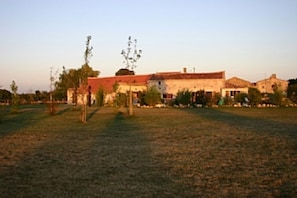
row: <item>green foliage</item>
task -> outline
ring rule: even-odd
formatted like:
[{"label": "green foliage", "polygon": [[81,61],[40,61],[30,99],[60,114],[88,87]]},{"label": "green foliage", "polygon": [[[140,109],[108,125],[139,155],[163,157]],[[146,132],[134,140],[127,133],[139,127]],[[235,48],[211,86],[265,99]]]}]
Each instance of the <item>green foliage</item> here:
[{"label": "green foliage", "polygon": [[282,101],[283,97],[282,91],[278,90],[276,90],[273,95],[272,102],[274,105],[281,106],[282,105]]},{"label": "green foliage", "polygon": [[215,93],[213,100],[213,104],[216,104],[217,105],[221,99],[221,94],[219,93]]},{"label": "green foliage", "polygon": [[227,105],[231,105],[233,101],[231,97],[229,96],[227,96],[223,98],[223,102],[224,100],[223,104]]},{"label": "green foliage", "polygon": [[245,98],[248,98],[248,94],[243,92],[236,94],[235,97],[235,101],[241,103],[245,103],[246,102]]},{"label": "green foliage", "polygon": [[144,98],[144,102],[148,105],[153,106],[161,102],[161,95],[158,90],[156,86],[153,86],[149,88],[145,94]]},{"label": "green foliage", "polygon": [[[184,90],[179,90],[177,93],[176,100],[177,104],[187,105],[191,104],[192,95],[192,91],[191,93],[188,89],[182,89]],[[197,97],[197,101],[198,103],[198,99]]]},{"label": "green foliage", "polygon": [[287,90],[287,97],[294,102],[297,103],[297,78],[295,79],[290,79],[289,82]]},{"label": "green foliage", "polygon": [[96,93],[96,100],[97,106],[102,107],[104,103],[104,91],[102,86],[101,85]]},{"label": "green foliage", "polygon": [[11,100],[12,96],[11,92],[5,89],[0,89],[0,103],[6,103]]},{"label": "green foliage", "polygon": [[19,98],[18,94],[17,93],[18,87],[15,82],[16,81],[12,81],[12,84],[10,85],[12,92],[11,108],[11,112],[14,113],[18,112]]},{"label": "green foliage", "polygon": [[196,103],[198,104],[202,104],[204,106],[208,103],[208,99],[206,95],[204,90],[200,90],[196,92]]},{"label": "green foliage", "polygon": [[262,96],[260,91],[256,88],[249,88],[248,91],[248,98],[250,102],[250,103],[252,106],[256,106],[261,102]]},{"label": "green foliage", "polygon": [[141,106],[144,105],[146,105],[145,100],[145,96],[146,92],[140,92],[139,91],[138,96],[139,101],[138,101]]},{"label": "green foliage", "polygon": [[55,92],[55,98],[58,100],[66,100],[67,96],[67,90],[70,88],[78,88],[82,82],[86,83],[88,77],[96,77],[98,76],[100,72],[98,71],[93,70],[88,64],[84,64],[81,68],[77,69],[72,69],[66,70],[66,69],[63,65],[63,70],[59,77],[59,80],[56,82],[55,87],[56,87]]},{"label": "green foliage", "polygon": [[277,106],[281,106],[283,102],[284,94],[283,96],[283,92],[280,88],[279,90],[279,86],[275,83],[273,86],[273,89],[274,93],[272,93],[264,94],[264,102],[270,104],[272,104]]},{"label": "green foliage", "polygon": [[135,72],[132,70],[127,69],[123,68],[119,69],[115,74],[117,76],[131,75],[135,75]]}]

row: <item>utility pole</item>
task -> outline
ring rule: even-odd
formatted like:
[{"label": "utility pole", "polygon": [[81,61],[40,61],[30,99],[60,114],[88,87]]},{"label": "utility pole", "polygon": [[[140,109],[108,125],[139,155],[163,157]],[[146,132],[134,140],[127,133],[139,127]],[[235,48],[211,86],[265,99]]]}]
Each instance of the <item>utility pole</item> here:
[{"label": "utility pole", "polygon": [[[122,50],[121,54],[124,58],[124,62],[126,65],[126,69],[130,70],[129,71],[130,78],[129,79],[129,116],[132,116],[133,114],[133,104],[132,87],[131,83],[132,84],[131,80],[132,76],[131,71],[132,71],[136,68],[136,64],[137,60],[141,57],[142,51],[143,50],[137,50],[137,41],[135,38],[133,42],[130,35],[129,37],[128,40],[128,46],[126,51],[124,50]],[[134,48],[132,52],[132,47],[134,44]]]}]

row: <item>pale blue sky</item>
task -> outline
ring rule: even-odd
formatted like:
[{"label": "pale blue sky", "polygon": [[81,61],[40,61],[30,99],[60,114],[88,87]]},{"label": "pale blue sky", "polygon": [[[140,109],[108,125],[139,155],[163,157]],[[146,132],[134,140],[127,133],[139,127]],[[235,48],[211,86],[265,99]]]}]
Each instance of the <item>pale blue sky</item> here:
[{"label": "pale blue sky", "polygon": [[84,63],[83,54],[87,35],[92,35],[91,45],[94,47],[90,65],[101,72],[100,76],[113,76],[117,70],[123,66],[123,59],[120,54],[121,50],[126,48],[129,35],[138,40],[138,47],[143,50],[143,56],[138,62],[138,66],[135,70],[136,74],[144,74],[169,71],[181,71],[184,66],[192,73],[194,67],[196,72],[203,72],[226,71],[226,79],[235,76],[251,81],[257,81],[270,76],[273,72],[281,79],[297,78],[297,0],[164,0],[127,1],[107,0],[103,1],[77,0],[0,0],[0,84],[1,88],[11,90],[9,86],[14,79],[19,87],[19,92],[33,92],[37,90],[48,90],[50,67],[61,72],[64,65],[67,69],[78,68]]}]

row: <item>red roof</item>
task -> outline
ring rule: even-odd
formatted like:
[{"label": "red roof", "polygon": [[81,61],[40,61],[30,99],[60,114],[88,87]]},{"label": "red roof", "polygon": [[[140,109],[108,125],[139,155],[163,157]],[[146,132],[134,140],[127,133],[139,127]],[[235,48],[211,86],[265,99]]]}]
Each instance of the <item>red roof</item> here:
[{"label": "red roof", "polygon": [[156,80],[177,79],[225,79],[225,73],[226,72],[222,71],[221,72],[205,73],[189,73],[171,72],[161,73],[142,75],[131,75],[107,77],[98,78],[96,77],[89,77],[88,80],[88,85],[91,86],[91,91],[92,93],[96,93],[98,91],[99,87],[103,87],[104,91],[107,92],[113,92],[113,86],[116,82],[121,83],[125,83],[129,84],[130,79],[132,83],[142,85],[147,85],[149,80]]},{"label": "red roof", "polygon": [[225,73],[223,70],[222,72],[204,73],[160,73],[152,74],[151,79],[152,80],[158,80],[175,79],[225,79]]},{"label": "red roof", "polygon": [[101,85],[102,88],[103,86],[104,91],[107,92],[112,92],[113,90],[113,86],[116,82],[121,83],[129,83],[130,79],[132,83],[147,85],[148,80],[151,78],[151,74],[148,75],[131,75],[121,76],[105,77],[101,78],[93,77],[89,77],[88,80],[88,85],[91,86],[91,91],[92,93],[96,93]]}]

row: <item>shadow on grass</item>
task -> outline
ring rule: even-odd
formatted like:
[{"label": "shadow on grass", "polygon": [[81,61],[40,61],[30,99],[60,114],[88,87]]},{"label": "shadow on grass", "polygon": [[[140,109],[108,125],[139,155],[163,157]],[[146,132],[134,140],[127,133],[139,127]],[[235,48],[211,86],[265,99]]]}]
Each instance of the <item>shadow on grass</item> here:
[{"label": "shadow on grass", "polygon": [[18,130],[26,128],[26,127],[35,125],[38,121],[49,118],[53,116],[59,116],[67,112],[70,108],[71,107],[65,106],[59,107],[59,111],[56,114],[52,115],[49,114],[45,105],[23,105],[25,106],[20,106],[20,107],[17,113],[11,113],[7,108],[4,112],[0,124],[0,137],[3,136],[17,132]]},{"label": "shadow on grass", "polygon": [[87,115],[87,121],[93,117],[97,112],[99,110],[98,106],[97,108],[95,108],[92,112]]},{"label": "shadow on grass", "polygon": [[87,125],[81,125],[71,126],[69,122],[64,125],[70,125],[67,130],[63,127],[56,133],[57,137],[47,141],[38,148],[37,148],[18,164],[1,172],[1,165],[0,168],[0,185],[2,186],[0,190],[1,195],[9,197],[102,197],[190,197],[193,193],[190,187],[177,183],[175,176],[170,175],[167,169],[152,156],[149,142],[142,133],[144,128],[138,124],[133,117],[129,117],[125,114],[102,111],[94,110],[92,117],[96,120],[98,117],[98,122],[91,122]]},{"label": "shadow on grass", "polygon": [[[223,123],[233,127],[243,129],[241,130],[246,130],[257,133],[268,133],[272,135],[284,135],[293,138],[297,138],[297,119],[295,123],[282,121],[282,114],[279,115],[279,120],[271,120],[266,118],[265,115],[261,116],[257,115],[253,116],[251,112],[248,114],[252,116],[247,116],[243,114],[238,111],[236,112],[237,109],[234,109],[234,111],[225,111],[224,109],[216,108],[205,108],[203,109],[191,109],[187,110],[187,111],[195,114],[206,119],[215,121]],[[240,111],[250,111],[255,113],[259,113],[262,109],[251,109],[240,109]],[[266,112],[267,116],[270,112]],[[297,112],[296,115],[297,117]]]},{"label": "shadow on grass", "polygon": [[144,128],[137,123],[135,117],[130,117],[124,113],[117,113],[112,120],[109,121],[96,140],[90,150],[96,152],[92,152],[93,160],[92,164],[96,164],[96,170],[91,177],[95,180],[96,185],[90,188],[87,187],[83,189],[85,194],[93,196],[112,197],[162,197],[187,196],[191,195],[191,192],[187,186],[183,186],[175,182],[174,178],[168,174],[168,170],[159,162],[154,159],[150,147],[151,146],[143,134]]},{"label": "shadow on grass", "polygon": [[5,135],[13,133],[20,129],[30,125],[37,119],[39,119],[41,109],[39,108],[33,108],[35,109],[27,108],[22,108],[16,113],[12,113],[8,111],[6,111],[4,117],[3,115],[2,121],[0,124],[0,137]]}]

